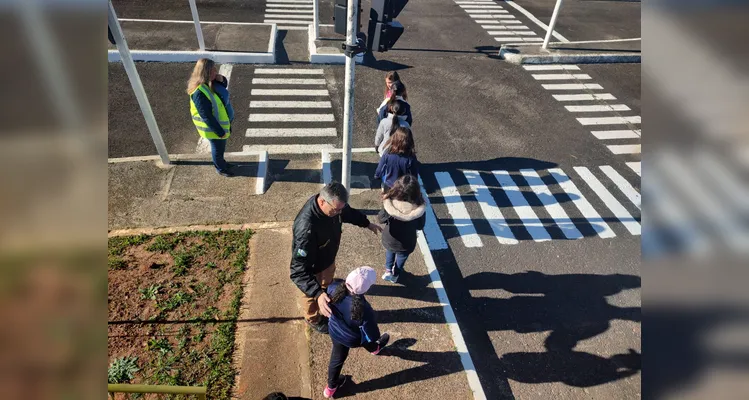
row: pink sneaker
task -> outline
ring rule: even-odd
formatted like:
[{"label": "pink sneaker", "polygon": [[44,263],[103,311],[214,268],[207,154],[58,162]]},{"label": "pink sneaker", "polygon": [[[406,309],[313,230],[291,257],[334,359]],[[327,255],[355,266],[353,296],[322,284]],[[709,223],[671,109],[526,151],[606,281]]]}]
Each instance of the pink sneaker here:
[{"label": "pink sneaker", "polygon": [[377,356],[383,348],[388,344],[390,338],[388,333],[384,333],[376,342],[378,345],[377,349],[374,351],[370,353]]},{"label": "pink sneaker", "polygon": [[344,376],[340,378],[339,383],[335,388],[331,388],[326,385],[326,387],[324,390],[323,394],[324,398],[328,399],[329,398],[333,398],[337,390],[346,382],[347,378],[348,377]]}]

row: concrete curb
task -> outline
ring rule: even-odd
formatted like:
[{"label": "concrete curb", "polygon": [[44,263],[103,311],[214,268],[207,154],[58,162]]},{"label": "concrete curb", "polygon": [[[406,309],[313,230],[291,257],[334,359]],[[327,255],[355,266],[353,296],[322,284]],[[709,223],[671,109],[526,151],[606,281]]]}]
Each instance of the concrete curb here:
[{"label": "concrete curb", "polygon": [[[314,36],[314,27],[310,23],[308,30],[308,48],[310,56],[310,64],[345,64],[346,56],[342,52],[338,54],[318,54]],[[362,64],[364,55],[360,54],[354,57],[356,64]]]},{"label": "concrete curb", "polygon": [[274,229],[290,227],[293,225],[293,221],[284,221],[282,222],[269,222],[257,223],[235,224],[201,225],[178,226],[170,227],[135,228],[131,229],[124,229],[112,230],[108,232],[108,237],[130,236],[143,234],[150,235],[155,235],[184,232],[197,231],[241,230],[247,230]]},{"label": "concrete curb", "polygon": [[630,53],[598,53],[564,54],[553,53],[543,54],[522,54],[516,49],[521,45],[502,45],[499,52],[499,58],[514,64],[584,64],[607,63],[641,63],[641,54],[632,52]]}]

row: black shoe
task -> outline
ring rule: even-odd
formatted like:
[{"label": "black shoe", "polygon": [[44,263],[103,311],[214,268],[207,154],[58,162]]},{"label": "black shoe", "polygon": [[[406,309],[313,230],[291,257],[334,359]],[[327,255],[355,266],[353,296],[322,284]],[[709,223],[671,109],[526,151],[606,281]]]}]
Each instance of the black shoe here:
[{"label": "black shoe", "polygon": [[306,320],[305,321],[311,328],[319,333],[324,334],[329,334],[328,324],[328,320],[323,318],[318,322],[316,323],[312,323]]},{"label": "black shoe", "polygon": [[224,177],[232,177],[236,176],[231,172],[227,171],[222,171],[217,173],[220,173],[218,174]]},{"label": "black shoe", "polygon": [[378,344],[378,348],[370,353],[377,356],[380,353],[382,349],[386,347],[389,341],[390,337],[388,333],[385,333],[381,335],[381,337],[376,341],[374,342]]}]

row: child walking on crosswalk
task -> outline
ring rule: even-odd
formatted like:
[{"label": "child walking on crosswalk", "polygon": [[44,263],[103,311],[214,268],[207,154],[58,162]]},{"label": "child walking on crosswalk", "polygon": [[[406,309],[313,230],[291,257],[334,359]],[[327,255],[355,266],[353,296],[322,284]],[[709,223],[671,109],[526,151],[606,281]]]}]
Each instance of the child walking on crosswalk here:
[{"label": "child walking on crosswalk", "polygon": [[377,279],[375,270],[367,266],[362,266],[349,273],[345,281],[335,280],[327,287],[327,292],[331,299],[329,304],[332,312],[329,321],[329,332],[332,342],[332,349],[328,372],[328,383],[322,395],[326,398],[332,398],[340,387],[344,384],[346,379],[340,376],[343,365],[348,355],[350,348],[363,347],[375,356],[387,345],[389,338],[387,332],[381,336],[376,320],[374,311],[364,296]]},{"label": "child walking on crosswalk", "polygon": [[397,180],[391,189],[384,194],[383,208],[378,215],[378,219],[383,226],[382,243],[386,250],[385,272],[381,278],[394,283],[398,281],[399,276],[409,255],[415,250],[418,230],[422,230],[425,224],[425,202],[421,193],[421,189],[417,178],[412,175],[404,175]]}]

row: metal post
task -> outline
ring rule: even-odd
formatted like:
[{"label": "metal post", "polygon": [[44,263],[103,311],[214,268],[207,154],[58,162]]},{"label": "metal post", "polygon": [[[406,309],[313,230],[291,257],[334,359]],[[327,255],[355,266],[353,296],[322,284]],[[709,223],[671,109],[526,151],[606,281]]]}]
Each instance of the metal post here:
[{"label": "metal post", "polygon": [[198,12],[195,0],[189,0],[191,10],[196,32],[199,45],[201,51],[205,51],[205,44],[201,26],[200,24]]},{"label": "metal post", "polygon": [[554,31],[555,25],[557,21],[558,15],[562,5],[563,0],[557,0],[549,25],[542,47],[543,49],[547,49],[548,44],[553,31]]},{"label": "metal post", "polygon": [[314,40],[318,40],[319,38],[319,0],[313,0],[313,22],[314,36]]},{"label": "metal post", "polygon": [[166,165],[170,164],[168,153],[143,86],[128,47],[113,6],[111,0],[108,3],[109,7],[108,14],[108,23],[120,55],[121,60],[132,86],[147,125],[157,150],[161,158],[162,163]]},{"label": "metal post", "polygon": [[[351,165],[351,154],[352,156],[351,144],[353,133],[354,101],[354,87],[355,59],[356,55],[352,53],[350,56],[346,57],[345,87],[343,141],[343,154],[342,183],[348,191],[350,189],[351,173],[350,169]],[[358,15],[358,0],[348,0],[347,21],[347,43],[353,47],[357,42],[356,33],[357,29],[355,16]]]}]

